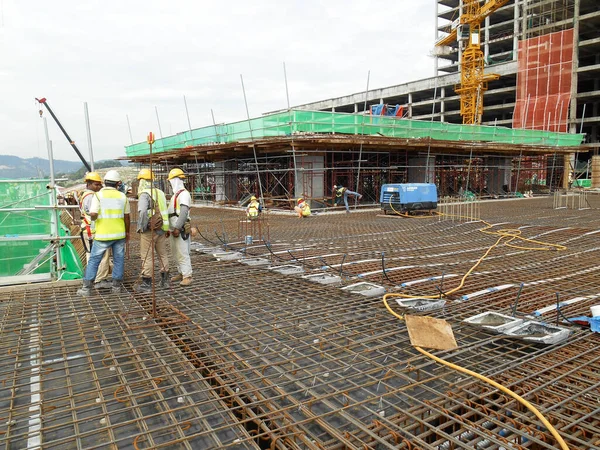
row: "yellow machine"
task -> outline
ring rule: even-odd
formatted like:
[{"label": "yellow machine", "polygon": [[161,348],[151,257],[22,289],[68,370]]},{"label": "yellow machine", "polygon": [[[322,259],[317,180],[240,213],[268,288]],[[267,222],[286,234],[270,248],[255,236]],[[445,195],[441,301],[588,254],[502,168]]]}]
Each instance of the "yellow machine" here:
[{"label": "yellow machine", "polygon": [[463,7],[458,26],[454,28],[448,35],[436,42],[436,47],[447,46],[456,41],[460,42],[467,41],[460,60],[461,74],[461,84],[454,89],[460,97],[460,111],[464,124],[480,124],[483,112],[483,94],[487,89],[487,82],[497,80],[500,76],[496,74],[484,74],[484,54],[480,47],[480,27],[483,20],[501,7],[507,4],[509,0],[490,0],[481,5],[481,0],[462,0]]}]

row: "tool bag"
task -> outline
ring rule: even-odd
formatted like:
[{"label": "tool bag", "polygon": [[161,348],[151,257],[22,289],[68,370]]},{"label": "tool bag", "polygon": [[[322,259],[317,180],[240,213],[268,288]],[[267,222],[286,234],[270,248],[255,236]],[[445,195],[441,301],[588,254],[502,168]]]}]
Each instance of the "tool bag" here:
[{"label": "tool bag", "polygon": [[150,200],[153,204],[153,208],[154,212],[152,216],[151,216],[149,220],[148,227],[151,230],[158,230],[162,229],[163,225],[163,219],[162,215],[158,206],[158,202],[151,198]]}]

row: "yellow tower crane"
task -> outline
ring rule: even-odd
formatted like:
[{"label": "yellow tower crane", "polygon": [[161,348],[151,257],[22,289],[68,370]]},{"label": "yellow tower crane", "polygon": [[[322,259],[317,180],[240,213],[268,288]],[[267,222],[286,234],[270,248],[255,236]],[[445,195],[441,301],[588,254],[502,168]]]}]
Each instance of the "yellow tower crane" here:
[{"label": "yellow tower crane", "polygon": [[480,124],[483,112],[483,94],[487,89],[487,82],[500,78],[499,74],[484,74],[484,55],[480,45],[480,27],[485,18],[506,4],[510,0],[490,0],[481,4],[481,0],[462,0],[463,10],[459,20],[459,25],[453,28],[449,34],[435,43],[436,47],[448,46],[458,40],[460,45],[461,41],[466,41],[466,45],[463,51],[460,63],[461,77],[461,85],[455,87],[455,91],[460,97],[460,112],[464,124]]}]

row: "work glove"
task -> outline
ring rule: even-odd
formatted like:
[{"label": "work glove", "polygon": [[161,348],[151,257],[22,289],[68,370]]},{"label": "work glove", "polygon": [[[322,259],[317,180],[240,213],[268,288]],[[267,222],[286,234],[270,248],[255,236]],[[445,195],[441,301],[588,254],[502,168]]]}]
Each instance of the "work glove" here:
[{"label": "work glove", "polygon": [[191,223],[190,221],[186,221],[184,224],[183,231],[186,234],[190,234],[191,230]]},{"label": "work glove", "polygon": [[175,229],[171,232],[172,234],[175,238],[179,237],[180,233],[180,230],[179,229]]}]

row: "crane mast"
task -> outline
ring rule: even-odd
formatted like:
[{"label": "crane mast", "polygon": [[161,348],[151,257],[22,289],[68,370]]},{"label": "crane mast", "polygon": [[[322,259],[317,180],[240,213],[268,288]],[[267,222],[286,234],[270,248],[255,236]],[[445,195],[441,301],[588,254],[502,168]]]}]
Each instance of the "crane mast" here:
[{"label": "crane mast", "polygon": [[480,27],[485,18],[506,4],[510,0],[490,0],[481,5],[481,0],[462,0],[463,10],[459,20],[459,26],[455,28],[446,36],[436,42],[436,46],[448,46],[457,41],[459,42],[466,41],[460,64],[461,84],[455,87],[455,92],[460,96],[460,112],[464,124],[481,124],[483,109],[483,93],[487,90],[489,81],[496,80],[501,76],[497,74],[484,74],[484,55],[480,43]]}]

